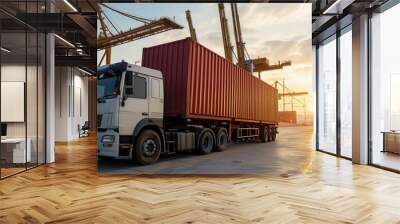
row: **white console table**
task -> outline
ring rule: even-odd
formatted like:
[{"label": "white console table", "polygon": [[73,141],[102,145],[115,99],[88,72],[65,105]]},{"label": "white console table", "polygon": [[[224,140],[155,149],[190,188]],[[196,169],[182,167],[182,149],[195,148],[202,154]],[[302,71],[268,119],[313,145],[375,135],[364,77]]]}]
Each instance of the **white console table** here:
[{"label": "white console table", "polygon": [[[5,139],[1,139],[1,143],[2,147],[13,147],[12,150],[12,163],[17,164],[29,162],[31,162],[31,156],[32,158],[31,150],[31,146],[32,144],[31,139],[19,138],[7,138]],[[25,148],[26,142],[28,143],[25,152]]]}]

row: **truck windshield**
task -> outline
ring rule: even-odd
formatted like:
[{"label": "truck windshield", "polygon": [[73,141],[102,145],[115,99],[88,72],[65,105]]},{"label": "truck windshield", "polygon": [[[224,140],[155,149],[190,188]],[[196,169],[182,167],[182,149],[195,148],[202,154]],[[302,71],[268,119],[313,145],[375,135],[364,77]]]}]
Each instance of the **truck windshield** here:
[{"label": "truck windshield", "polygon": [[99,99],[102,98],[110,98],[114,97],[118,95],[120,91],[120,84],[122,73],[123,72],[115,72],[111,70],[103,74],[99,74],[98,76],[97,85],[97,96]]}]

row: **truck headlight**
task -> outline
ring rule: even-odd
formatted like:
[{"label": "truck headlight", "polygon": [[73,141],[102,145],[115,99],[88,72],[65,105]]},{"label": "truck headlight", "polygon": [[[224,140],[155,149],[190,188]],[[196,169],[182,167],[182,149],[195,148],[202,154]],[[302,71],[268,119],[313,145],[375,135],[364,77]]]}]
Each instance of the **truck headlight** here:
[{"label": "truck headlight", "polygon": [[112,135],[105,135],[104,137],[103,135],[101,142],[104,143],[114,143],[115,137]]}]

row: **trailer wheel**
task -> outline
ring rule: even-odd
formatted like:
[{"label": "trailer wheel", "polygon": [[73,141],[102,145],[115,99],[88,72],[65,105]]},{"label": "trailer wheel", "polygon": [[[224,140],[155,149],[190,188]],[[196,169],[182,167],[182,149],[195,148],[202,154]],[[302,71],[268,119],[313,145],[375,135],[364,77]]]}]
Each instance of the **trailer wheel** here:
[{"label": "trailer wheel", "polygon": [[269,128],[264,128],[264,132],[263,130],[261,137],[260,135],[261,142],[266,143],[264,142],[268,142],[269,138]]},{"label": "trailer wheel", "polygon": [[270,127],[266,127],[268,128],[265,128],[263,139],[263,142],[270,142],[271,140],[272,129]]},{"label": "trailer wheel", "polygon": [[144,130],[139,136],[136,142],[134,156],[137,162],[142,165],[147,165],[153,163],[157,161],[161,153],[161,141],[159,136],[156,131],[150,130]]},{"label": "trailer wheel", "polygon": [[213,134],[211,130],[207,128],[203,129],[202,129],[198,136],[196,144],[197,153],[198,153],[203,155],[208,154],[213,150],[214,146],[214,138]]},{"label": "trailer wheel", "polygon": [[224,128],[219,128],[217,132],[216,137],[215,151],[220,152],[222,152],[225,148],[227,145],[228,141],[228,137],[227,130]]}]

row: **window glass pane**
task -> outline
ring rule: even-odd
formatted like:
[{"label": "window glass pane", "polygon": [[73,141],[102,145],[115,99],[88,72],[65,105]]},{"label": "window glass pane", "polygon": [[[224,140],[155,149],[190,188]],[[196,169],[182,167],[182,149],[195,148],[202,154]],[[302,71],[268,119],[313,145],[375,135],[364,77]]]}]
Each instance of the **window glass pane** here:
[{"label": "window glass pane", "polygon": [[0,155],[1,178],[8,176],[45,162],[45,79],[44,75],[45,55],[45,35],[39,32],[32,27],[20,22],[25,19],[30,20],[39,19],[34,13],[44,13],[45,9],[45,0],[25,1],[27,0],[16,0],[12,1],[0,1],[0,7],[21,19],[21,21],[0,11],[0,16],[3,20],[0,24],[0,44],[2,48],[0,61],[1,79],[1,93],[2,93],[0,110],[2,115],[1,121],[2,125],[2,140],[0,145],[1,157]]},{"label": "window glass pane", "polygon": [[319,119],[318,128],[318,149],[332,153],[336,153],[336,42],[334,37],[333,40],[319,46],[318,51],[318,98],[318,115]]},{"label": "window glass pane", "polygon": [[138,98],[145,99],[147,97],[146,94],[146,78],[138,76],[134,76],[133,87],[133,96],[134,98]]},{"label": "window glass pane", "polygon": [[400,97],[400,73],[398,74],[391,74],[390,79],[390,107],[390,129],[393,130],[400,130],[400,101],[398,97],[399,95]]},{"label": "window glass pane", "polygon": [[128,96],[132,96],[133,94],[133,88],[131,87],[126,87],[125,94]]},{"label": "window glass pane", "polygon": [[400,32],[393,27],[398,27],[398,21],[400,21],[400,4],[399,4],[382,13],[374,15],[371,20],[372,38],[372,47],[371,51],[373,52],[371,56],[372,62],[371,86],[372,90],[371,96],[372,144],[372,163],[393,169],[400,170],[400,102],[399,98],[400,94],[400,65],[398,55],[400,51]]},{"label": "window glass pane", "polygon": [[27,120],[27,149],[31,152],[27,154],[30,156],[27,164],[28,168],[36,166],[38,162],[38,141],[37,137],[38,127],[38,106],[37,108],[38,100],[38,66],[37,68],[38,60],[38,36],[36,32],[27,32],[27,49],[28,57],[27,65],[26,96],[26,100],[27,108],[26,106]]},{"label": "window glass pane", "polygon": [[340,104],[340,109],[341,131],[341,155],[350,158],[352,157],[352,34],[351,30],[341,35],[340,40]]},{"label": "window glass pane", "polygon": [[42,164],[45,163],[46,152],[45,149],[45,98],[46,100],[45,93],[45,59],[46,55],[45,48],[46,39],[44,34],[39,33],[38,38],[38,75],[37,79],[38,85],[38,106],[37,104],[38,110],[38,141],[37,145],[38,153],[38,164]]},{"label": "window glass pane", "polygon": [[1,37],[1,47],[8,49],[7,51],[1,50],[1,110],[1,122],[3,125],[3,129],[1,143],[1,157],[2,177],[8,176],[25,170],[26,163],[31,161],[30,141],[26,141],[26,135],[25,100],[27,65],[26,61],[27,51],[26,45],[27,37],[25,32],[2,32]]},{"label": "window glass pane", "polygon": [[133,79],[131,78],[133,77],[132,72],[128,71],[127,73],[126,71],[125,80],[125,86],[132,86]]}]

